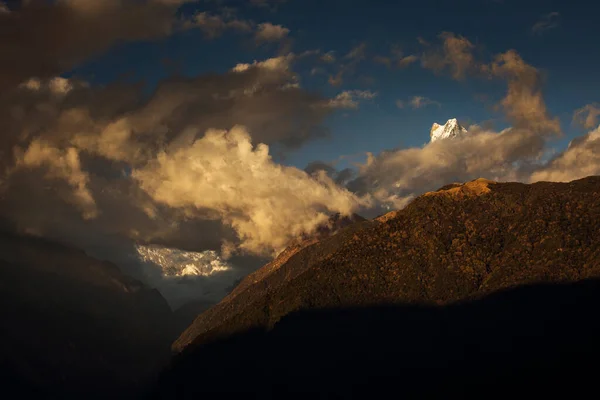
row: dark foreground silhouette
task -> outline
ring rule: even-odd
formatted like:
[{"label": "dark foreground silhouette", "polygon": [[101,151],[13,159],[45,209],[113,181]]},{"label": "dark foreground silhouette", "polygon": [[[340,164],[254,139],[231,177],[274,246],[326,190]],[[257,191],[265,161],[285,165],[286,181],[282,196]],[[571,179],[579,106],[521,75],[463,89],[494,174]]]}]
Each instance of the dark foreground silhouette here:
[{"label": "dark foreground silhouette", "polygon": [[0,391],[0,398],[81,399],[129,399],[138,394],[170,360],[169,346],[178,333],[172,330],[178,323],[165,300],[158,291],[146,287],[140,282],[122,273],[115,265],[93,259],[80,250],[68,246],[38,238],[14,235],[0,231]]},{"label": "dark foreground silhouette", "polygon": [[189,347],[174,359],[171,366],[149,392],[149,397],[155,399],[196,398],[429,398],[448,398],[454,395],[483,398],[498,397],[545,396],[559,393],[574,398],[597,386],[594,377],[600,366],[600,321],[598,314],[600,303],[600,280],[569,284],[539,285],[516,288],[473,301],[441,307],[392,306],[302,311],[290,314],[275,324],[272,330],[256,329],[215,342]]}]

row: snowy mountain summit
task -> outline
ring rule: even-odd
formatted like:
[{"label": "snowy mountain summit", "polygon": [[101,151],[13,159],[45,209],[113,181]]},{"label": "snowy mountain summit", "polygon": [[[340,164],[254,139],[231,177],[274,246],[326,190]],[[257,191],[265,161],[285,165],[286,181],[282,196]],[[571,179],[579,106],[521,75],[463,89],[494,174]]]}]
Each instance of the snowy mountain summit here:
[{"label": "snowy mountain summit", "polygon": [[435,122],[432,127],[430,132],[431,142],[433,142],[442,139],[451,138],[455,138],[464,134],[468,132],[465,128],[458,123],[457,119],[453,118],[448,120],[443,126]]}]

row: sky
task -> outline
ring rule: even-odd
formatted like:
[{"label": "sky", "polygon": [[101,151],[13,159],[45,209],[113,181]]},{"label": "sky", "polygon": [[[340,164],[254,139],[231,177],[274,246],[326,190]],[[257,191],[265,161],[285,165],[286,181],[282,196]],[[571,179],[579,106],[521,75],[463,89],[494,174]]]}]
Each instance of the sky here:
[{"label": "sky", "polygon": [[[68,242],[97,257],[110,259],[162,292],[174,304],[196,298],[218,300],[232,283],[281,251],[290,240],[313,230],[333,213],[373,216],[403,207],[419,195],[452,182],[483,178],[501,181],[568,181],[600,173],[600,110],[597,73],[600,57],[594,46],[600,32],[596,19],[600,6],[592,2],[570,1],[459,0],[455,1],[313,0],[6,0],[0,4],[0,220],[12,230]],[[431,126],[455,117],[470,131],[464,138],[428,143]],[[193,274],[168,275],[156,260],[162,247],[197,266]]]}]

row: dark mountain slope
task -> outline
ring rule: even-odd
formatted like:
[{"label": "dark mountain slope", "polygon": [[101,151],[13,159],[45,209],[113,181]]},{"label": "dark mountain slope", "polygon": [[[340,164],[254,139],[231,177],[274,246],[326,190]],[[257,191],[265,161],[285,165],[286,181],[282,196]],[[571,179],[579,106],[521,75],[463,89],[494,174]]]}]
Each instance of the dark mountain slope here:
[{"label": "dark mountain slope", "polygon": [[216,338],[255,327],[270,327],[282,317],[296,310],[316,308],[399,303],[418,304],[444,304],[463,299],[477,297],[505,288],[528,283],[575,281],[600,275],[600,177],[590,177],[569,183],[538,183],[531,185],[516,183],[494,183],[480,179],[463,185],[451,185],[419,197],[405,209],[385,215],[376,221],[353,225],[334,236],[320,240],[293,254],[270,273],[196,319],[174,344],[174,349],[180,351],[190,344],[206,343]]},{"label": "dark mountain slope", "polygon": [[168,359],[170,342],[175,335],[173,328],[173,316],[167,303],[158,292],[121,273],[115,265],[90,258],[82,251],[41,239],[2,233],[0,237],[0,378],[5,390],[14,389],[21,393],[34,392],[45,398],[129,398],[161,368]]},{"label": "dark mountain slope", "polygon": [[228,325],[223,323],[237,320],[244,315],[246,308],[252,308],[256,304],[261,302],[269,292],[286,283],[303,272],[312,265],[318,252],[302,252],[302,256],[296,258],[296,254],[320,241],[331,237],[335,238],[339,232],[358,229],[363,226],[373,223],[355,214],[348,217],[342,217],[335,215],[313,235],[300,238],[295,242],[290,244],[279,256],[261,268],[245,277],[222,301],[196,317],[191,326],[186,330],[173,347],[177,348],[179,341],[190,339],[199,335],[212,335],[214,327],[222,327],[225,331],[218,331],[219,336],[240,330],[247,326]]},{"label": "dark mountain slope", "polygon": [[171,369],[166,371],[150,397],[154,399],[270,398],[283,399],[329,398],[336,399],[512,398],[516,397],[553,398],[558,395],[567,398],[586,398],[597,389],[595,377],[600,355],[600,320],[596,317],[600,301],[600,280],[575,283],[535,285],[506,290],[475,300],[443,306],[396,305],[297,311],[285,316],[270,330],[258,328],[188,350],[177,356]]}]

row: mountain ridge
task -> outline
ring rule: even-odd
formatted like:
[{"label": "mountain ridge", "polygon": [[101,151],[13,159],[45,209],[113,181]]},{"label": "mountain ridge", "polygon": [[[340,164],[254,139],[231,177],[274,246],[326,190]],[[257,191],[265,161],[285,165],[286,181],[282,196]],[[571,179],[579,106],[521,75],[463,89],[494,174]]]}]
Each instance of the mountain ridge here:
[{"label": "mountain ridge", "polygon": [[600,272],[600,244],[592,237],[595,224],[600,222],[600,177],[590,177],[569,183],[555,183],[541,182],[530,185],[518,183],[498,183],[480,179],[461,185],[447,185],[439,191],[420,196],[405,208],[312,244],[291,256],[279,269],[282,273],[273,278],[278,283],[271,285],[268,279],[261,283],[261,289],[250,296],[255,299],[224,320],[216,308],[210,319],[199,317],[173,345],[173,351],[181,351],[191,344],[206,343],[218,337],[256,326],[272,326],[281,317],[296,310],[343,305],[375,304],[399,301],[418,304],[443,304],[484,295],[500,289],[537,281],[572,281],[598,276]]}]

